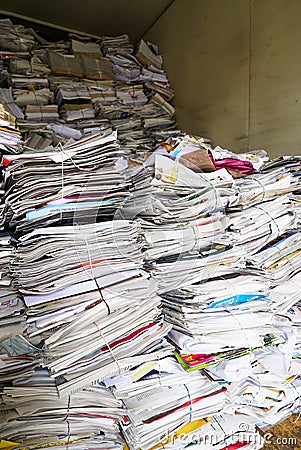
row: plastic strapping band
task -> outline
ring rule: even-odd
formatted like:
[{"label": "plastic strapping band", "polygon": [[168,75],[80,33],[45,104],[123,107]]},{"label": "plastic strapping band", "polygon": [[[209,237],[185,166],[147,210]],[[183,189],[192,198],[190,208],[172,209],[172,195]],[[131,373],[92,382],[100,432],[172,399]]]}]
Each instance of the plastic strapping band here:
[{"label": "plastic strapping band", "polygon": [[272,221],[276,225],[279,235],[281,235],[281,231],[274,217],[262,208],[256,205],[255,205],[252,207],[260,210],[264,212]]},{"label": "plastic strapping band", "polygon": [[62,208],[64,196],[64,165],[63,152],[63,148],[61,143],[59,143],[59,147],[61,151],[61,200],[60,217],[61,222],[63,219],[63,208]]},{"label": "plastic strapping band", "polygon": [[66,421],[67,425],[67,439],[66,450],[69,448],[71,433],[71,431],[69,419],[70,406],[71,400],[71,396],[69,393],[68,400],[67,409],[65,419],[64,417],[63,421]]},{"label": "plastic strapping band", "polygon": [[94,322],[94,324],[101,335],[103,340],[108,348],[110,353],[118,368],[119,373],[121,374],[121,368],[118,361],[115,356],[109,344],[106,340],[104,335],[100,328],[98,323],[96,322]]},{"label": "plastic strapping band", "polygon": [[190,404],[189,407],[190,407],[189,416],[189,422],[192,422],[192,413],[193,411],[192,406],[192,402],[189,390],[186,384],[183,384],[183,385],[185,388],[186,389]]},{"label": "plastic strapping band", "polygon": [[[40,102],[38,97],[36,93],[36,89],[34,88],[32,92],[33,92],[36,99],[37,105],[38,106],[40,110],[41,116],[42,121],[46,120],[44,119],[43,110],[43,105],[41,105],[41,102]],[[50,100],[49,98],[48,100]]]},{"label": "plastic strapping band", "polygon": [[[97,278],[94,276],[93,265],[90,250],[88,242],[84,233],[83,234],[84,237],[89,259],[89,262],[91,273],[90,275],[92,280],[94,280],[95,283],[99,292],[101,300],[103,301],[106,306],[108,311],[108,315],[110,315],[111,311],[109,306],[105,299],[104,298],[100,287]],[[76,223],[73,224],[76,225],[81,229],[80,225]]]},{"label": "plastic strapping band", "polygon": [[262,182],[258,179],[253,177],[249,177],[249,179],[256,181],[260,186],[262,189],[262,199],[261,197],[260,201],[261,203],[264,199],[266,195],[266,191],[265,187]]}]

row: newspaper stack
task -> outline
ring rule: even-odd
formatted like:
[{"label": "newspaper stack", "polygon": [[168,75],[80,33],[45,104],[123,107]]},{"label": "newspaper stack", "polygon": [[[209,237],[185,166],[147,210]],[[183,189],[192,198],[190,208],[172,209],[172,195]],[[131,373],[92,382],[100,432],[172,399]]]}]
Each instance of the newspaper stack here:
[{"label": "newspaper stack", "polygon": [[[23,294],[27,310],[27,334],[29,339],[36,338],[45,343],[42,356],[43,362],[50,370],[53,377],[63,379],[57,387],[62,396],[68,395],[72,392],[93,382],[123,371],[130,365],[139,360],[137,356],[147,349],[155,348],[171,327],[162,323],[159,309],[160,299],[156,294],[156,284],[142,268],[143,262],[138,230],[135,224],[129,222],[116,220],[92,224],[42,228],[31,232],[18,239],[18,248],[14,261],[11,265],[11,274],[14,280],[14,284]],[[44,263],[44,255],[51,246],[51,261]]]},{"label": "newspaper stack", "polygon": [[131,54],[133,50],[133,46],[130,42],[129,37],[126,33],[122,35],[116,36],[115,37],[105,36],[102,37],[101,42],[102,50],[103,54],[107,54],[116,53],[120,51],[125,54]]},{"label": "newspaper stack", "polygon": [[122,204],[127,195],[127,185],[123,175],[124,164],[121,152],[116,142],[116,133],[109,131],[88,136],[68,145],[62,146],[53,151],[36,152],[32,151],[17,155],[5,155],[2,163],[9,168],[9,173],[5,179],[5,202],[7,206],[7,217],[17,234],[27,232],[38,227],[45,226],[56,223],[72,223],[75,214],[79,224],[100,219],[113,217],[118,206]]},{"label": "newspaper stack", "polygon": [[[200,373],[188,374],[180,367],[172,357],[164,358],[144,365],[138,370],[133,370],[128,374],[116,377],[106,381],[106,386],[113,386],[113,392],[116,398],[122,400],[127,410],[121,425],[122,432],[130,449],[133,450],[138,448],[145,450],[152,448],[159,448],[168,443],[168,441],[173,442],[173,437],[181,433],[186,439],[187,444],[190,443],[186,432],[195,430],[206,423],[206,417],[222,410],[225,400],[225,389],[217,383],[209,382],[207,378]],[[182,425],[188,423],[186,428]]]},{"label": "newspaper stack", "polygon": [[[207,160],[202,152],[209,149],[185,136],[169,154],[162,145],[144,164],[144,168],[133,171],[132,180],[134,187],[133,193],[122,212],[127,217],[136,217],[144,231],[147,265],[159,283],[165,318],[174,327],[167,337],[176,348],[175,355],[182,367],[190,374],[202,369],[212,381],[232,383],[227,393],[226,413],[244,415],[244,423],[251,429],[255,422],[271,425],[299,406],[298,362],[300,343],[295,331],[299,320],[297,303],[300,284],[298,275],[300,238],[296,231],[296,216],[288,195],[298,189],[300,182],[288,167],[265,170],[266,155],[257,155],[258,169],[262,168],[262,172],[236,181],[231,174],[237,176],[237,170],[249,170],[249,160],[256,159],[252,154],[234,158],[229,152],[221,158],[221,149],[207,153]],[[283,401],[264,416],[264,411],[270,407],[269,390],[280,393],[282,385],[284,394]],[[261,379],[254,385],[254,399],[246,404],[246,399],[252,393],[248,387],[252,377]],[[263,389],[267,386],[266,397],[257,401],[256,394],[262,383]],[[225,167],[214,172],[199,173],[199,166],[214,170],[217,163]],[[203,241],[199,234],[205,224],[212,228]],[[278,314],[295,316],[294,326]],[[127,434],[125,439],[133,445],[134,434]],[[254,422],[254,410],[258,402],[261,403]],[[214,218],[219,217],[219,226],[213,229]],[[203,201],[191,204],[186,201],[198,199]],[[180,164],[170,158],[175,155],[179,158]],[[181,164],[194,168],[195,173]],[[174,192],[181,193],[180,199],[175,196]],[[283,288],[279,283],[287,283]]]},{"label": "newspaper stack", "polygon": [[13,96],[12,89],[11,87],[9,88],[0,88],[0,99],[1,103],[5,106],[6,110],[16,118],[19,119],[24,119],[24,114],[22,110],[14,101]]},{"label": "newspaper stack", "polygon": [[[13,380],[12,384],[5,383],[1,391],[6,410],[4,415],[2,411],[1,438],[7,441],[21,443],[23,448],[45,448],[50,445],[54,445],[60,449],[70,445],[73,449],[91,448],[122,449],[122,441],[119,434],[118,421],[121,417],[120,402],[116,401],[110,392],[99,383],[77,392],[64,399],[59,397],[55,380],[51,379],[46,369],[38,368],[33,372],[22,376],[18,379]],[[3,368],[0,372],[0,380],[3,380],[2,376]]]},{"label": "newspaper stack", "polygon": [[[164,136],[175,129],[174,109],[170,103],[173,94],[163,68],[163,61],[157,47],[148,42],[141,41],[134,51],[127,35],[112,37],[104,36],[100,43],[91,41],[91,39],[73,35],[69,36],[70,42],[49,43],[33,31],[17,26],[8,21],[3,21],[2,26],[9,40],[19,32],[24,43],[22,52],[2,53],[2,83],[0,99],[18,119],[19,125],[27,140],[30,131],[30,137],[26,145],[30,148],[37,148],[42,136],[46,136],[48,143],[44,148],[68,143],[68,137],[57,134],[54,128],[59,124],[75,125],[76,130],[87,134],[100,131],[105,123],[118,131],[118,139],[125,153],[134,159],[134,164],[143,161],[145,154]],[[95,121],[92,126],[84,122]],[[53,132],[48,132],[49,124]],[[3,50],[8,46],[3,44]]]},{"label": "newspaper stack", "polygon": [[10,19],[1,19],[0,24],[1,35],[0,42],[0,47],[2,51],[20,56],[24,56],[27,52],[31,50],[35,43],[35,39],[30,29],[26,29],[23,25],[13,24]]}]

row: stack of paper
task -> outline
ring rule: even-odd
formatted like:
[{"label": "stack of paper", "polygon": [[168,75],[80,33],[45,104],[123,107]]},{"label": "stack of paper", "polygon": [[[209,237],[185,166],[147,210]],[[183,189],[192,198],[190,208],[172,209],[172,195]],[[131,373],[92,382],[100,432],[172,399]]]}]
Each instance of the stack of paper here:
[{"label": "stack of paper", "polygon": [[17,53],[24,52],[28,52],[34,46],[35,42],[34,36],[28,28],[27,29],[22,25],[17,24],[13,24],[10,19],[1,19],[0,24],[0,47],[3,51]]},{"label": "stack of paper", "polygon": [[121,51],[126,54],[131,54],[133,50],[133,46],[130,42],[129,37],[126,33],[122,35],[112,37],[108,36],[103,36],[101,40],[102,50],[104,54],[111,53],[115,53],[119,51]]},{"label": "stack of paper", "polygon": [[[8,91],[5,86],[0,94],[3,103],[7,104],[10,111],[18,118],[21,131],[25,133],[31,130],[31,137],[28,148],[33,141],[34,148],[40,140],[41,133],[52,139],[51,146],[67,143],[51,126],[53,133],[45,131],[49,124],[56,126],[58,122],[58,115],[54,102],[59,106],[60,122],[72,124],[79,130],[85,129],[84,134],[101,131],[96,127],[85,126],[85,122],[93,119],[109,122],[111,127],[119,131],[119,141],[126,154],[134,158],[134,164],[142,160],[147,152],[168,132],[175,129],[174,109],[170,103],[173,94],[162,65],[162,57],[158,52],[158,48],[152,44],[141,41],[135,51],[127,35],[112,37],[104,36],[100,43],[78,36],[70,35],[70,41],[56,43],[48,42],[32,30],[26,30],[20,27],[20,33],[29,33],[29,41],[24,51],[10,54],[2,54],[3,78],[13,90]],[[19,28],[10,22],[3,21],[3,27],[13,33]],[[34,132],[37,136],[33,140]]]},{"label": "stack of paper", "polygon": [[16,126],[15,117],[8,113],[2,104],[0,104],[0,144],[1,154],[7,151],[14,153],[21,151],[21,147],[22,141],[21,134]]},{"label": "stack of paper", "polygon": [[82,449],[87,447],[91,448],[122,449],[122,443],[119,433],[117,421],[121,418],[121,402],[116,400],[104,386],[97,382],[92,386],[74,393],[68,397],[63,399],[59,397],[56,382],[49,375],[46,369],[37,368],[34,372],[19,379],[14,380],[12,386],[5,386],[1,389],[2,399],[6,406],[6,410],[2,412],[1,436],[4,440],[20,443],[25,447],[44,448],[50,445],[54,445],[58,448],[65,448],[70,445],[74,448]]},{"label": "stack of paper", "polygon": [[58,119],[59,117],[58,110],[58,106],[54,104],[50,105],[27,105],[25,111],[25,118],[29,120],[42,122],[47,121],[54,121]]},{"label": "stack of paper", "polygon": [[8,208],[7,213],[16,227],[17,233],[62,221],[69,224],[71,219],[79,223],[95,222],[101,217],[111,218],[127,196],[126,189],[127,184],[124,179],[122,154],[116,142],[116,133],[108,131],[83,138],[73,143],[64,146],[55,151],[31,152],[15,155],[5,155],[1,163],[10,168],[5,178],[5,201]]},{"label": "stack of paper", "polygon": [[37,90],[33,89],[32,90],[20,89],[14,89],[13,91],[15,103],[19,106],[38,105],[36,106],[46,105],[49,103],[53,102],[53,93],[47,88],[42,88]]},{"label": "stack of paper", "polygon": [[[225,167],[212,173],[199,173],[199,168],[192,163],[192,170],[173,160],[174,156],[182,158],[195,152],[195,161],[205,163],[201,145],[190,138],[176,138],[179,153],[175,155],[177,148],[169,154],[162,145],[144,164],[143,168],[132,171],[133,193],[121,213],[125,217],[136,217],[142,227],[148,268],[158,281],[165,319],[174,326],[168,337],[176,349],[175,355],[183,368],[190,374],[202,369],[209,379],[225,383],[241,383],[243,393],[250,377],[262,376],[262,386],[266,383],[264,375],[267,371],[271,390],[279,391],[282,384],[291,376],[294,383],[286,389],[285,397],[278,411],[278,404],[271,416],[265,415],[265,423],[273,423],[298,407],[298,364],[300,341],[295,332],[299,320],[297,303],[299,298],[297,292],[301,285],[298,277],[300,237],[295,231],[297,224],[296,215],[288,194],[299,188],[299,180],[287,166],[276,168],[236,181]],[[245,414],[245,423],[254,420],[253,405],[241,407],[241,394],[233,389],[227,396],[230,406],[224,409],[232,414]],[[128,442],[135,448],[135,431],[125,435]],[[294,327],[289,326],[289,319],[283,320],[279,314],[295,317]],[[267,391],[267,398],[262,404],[262,415],[269,402]],[[273,379],[275,368],[281,375],[281,380]],[[264,156],[258,155],[259,169],[263,164]],[[253,158],[250,153],[243,156],[246,161]],[[136,423],[129,412],[130,422]],[[293,395],[288,394],[290,389],[295,390]],[[257,420],[264,421],[258,413]],[[206,164],[211,171],[209,159]]]},{"label": "stack of paper", "polygon": [[[139,448],[143,450],[152,448],[158,444],[158,448],[167,443],[169,438],[187,422],[193,424],[197,422],[199,426],[206,424],[206,419],[210,414],[215,414],[223,409],[225,400],[225,389],[217,383],[211,382],[200,373],[188,374],[180,367],[172,357],[165,358],[146,363],[139,368],[127,374],[115,377],[105,382],[106,386],[113,386],[113,392],[116,398],[122,400],[127,411],[121,425],[123,434],[131,450]],[[186,436],[183,429],[183,436]]]},{"label": "stack of paper", "polygon": [[22,110],[14,101],[13,96],[12,89],[11,87],[9,88],[0,88],[0,100],[8,112],[9,111],[15,118],[20,119],[24,119],[24,114]]},{"label": "stack of paper", "polygon": [[9,69],[11,74],[29,75],[34,74],[35,76],[40,75],[47,75],[50,71],[48,65],[42,62],[41,59],[34,55],[30,60],[18,58],[11,58],[9,62]]},{"label": "stack of paper", "polygon": [[[0,373],[2,438],[28,448],[122,448],[123,438],[131,450],[183,449],[192,444],[201,450],[258,449],[263,444],[254,426],[268,427],[301,407],[300,258],[300,157],[283,157],[271,162],[264,150],[236,154],[219,146],[213,148],[207,139],[188,135],[175,129],[173,96],[157,46],[141,40],[134,51],[127,35],[101,38],[100,43],[72,34],[66,42],[50,43],[31,30],[1,20],[0,60],[2,86],[0,96],[7,110],[0,107],[2,178],[0,257]],[[18,127],[23,131],[24,145]]]}]

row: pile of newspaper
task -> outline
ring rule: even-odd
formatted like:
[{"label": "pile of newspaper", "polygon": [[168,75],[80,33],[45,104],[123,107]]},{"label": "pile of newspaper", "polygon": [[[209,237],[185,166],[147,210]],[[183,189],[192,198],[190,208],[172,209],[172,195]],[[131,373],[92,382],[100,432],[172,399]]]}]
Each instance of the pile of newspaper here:
[{"label": "pile of newspaper", "polygon": [[[163,338],[172,327],[162,319],[161,300],[157,294],[157,283],[143,268],[143,257],[139,225],[134,222],[114,219],[116,211],[128,196],[124,172],[124,161],[116,139],[116,132],[108,131],[91,135],[52,151],[5,154],[2,159],[4,174],[5,225],[10,227],[16,249],[11,256],[9,235],[4,234],[0,244],[3,249],[1,287],[5,285],[1,307],[1,360],[0,377],[2,398],[1,437],[12,442],[42,446],[56,441],[58,445],[87,445],[91,448],[118,448],[122,446],[117,422],[121,420],[124,414],[121,401],[116,399],[101,381],[145,362],[172,354],[172,347]],[[12,279],[12,289],[8,285]]]},{"label": "pile of newspaper", "polygon": [[201,450],[257,450],[264,444],[257,427],[265,429],[301,408],[300,264],[301,260],[300,197],[300,157],[284,157],[271,162],[263,150],[238,155],[220,147],[212,148],[207,140],[177,132],[173,119],[172,94],[157,46],[140,40],[135,50],[126,35],[102,38],[99,43],[73,34],[67,42],[51,43],[40,38],[33,30],[0,20],[3,67],[1,78],[0,139],[2,180],[0,253],[1,267],[0,292],[0,346],[1,446],[23,450],[55,446],[60,449],[122,449],[125,441],[130,450],[197,448]]},{"label": "pile of newspaper", "polygon": [[[122,146],[128,155],[141,160],[157,141],[157,132],[175,130],[175,122],[173,118],[175,111],[170,102],[174,96],[163,68],[163,60],[156,46],[142,40],[135,49],[127,35],[112,37],[105,36],[98,42],[93,42],[88,38],[69,34],[68,41],[56,43],[46,41],[30,29],[14,24],[8,19],[2,19],[0,23],[2,34],[0,44],[0,56],[2,63],[2,70],[0,80],[0,100],[17,119],[22,132],[26,133],[28,147],[39,149],[41,144],[39,137],[48,137],[48,146],[66,143],[69,138],[77,139],[107,125],[119,131],[118,137]],[[76,131],[60,132],[61,127]]]},{"label": "pile of newspaper", "polygon": [[[121,211],[124,217],[135,217],[144,231],[146,258],[146,265],[158,281],[165,319],[174,326],[167,339],[175,346],[175,355],[182,368],[189,374],[202,372],[213,382],[220,383],[227,388],[226,401],[222,415],[212,414],[210,420],[223,428],[225,420],[229,420],[232,438],[242,439],[234,430],[239,431],[243,428],[233,422],[233,415],[240,417],[240,422],[250,434],[245,440],[251,440],[254,446],[261,445],[259,436],[253,434],[255,424],[265,427],[273,424],[300,408],[301,381],[299,377],[300,335],[297,330],[300,319],[299,298],[300,286],[300,234],[298,230],[298,218],[290,197],[296,198],[300,187],[300,158],[293,163],[271,168],[265,155],[257,155],[258,173],[236,180],[230,175],[234,167],[242,167],[248,159],[256,161],[255,154],[231,156],[224,168],[208,173],[199,173],[199,167],[193,165],[192,161],[208,165],[208,153],[217,158],[218,149],[212,150],[187,136],[167,151],[164,144],[144,163],[144,167],[132,172],[133,194]],[[152,442],[151,427],[149,433],[141,425],[149,423],[146,417],[143,423],[141,411],[138,422],[135,413],[138,407],[132,399],[128,405],[129,432],[125,427],[125,435],[130,448],[143,447],[143,442]],[[169,435],[162,425],[163,443],[166,448],[184,448],[183,441],[176,446],[171,445],[172,439],[186,432],[169,423]],[[203,439],[208,428],[193,429],[193,436],[207,448],[211,447]],[[213,443],[211,448],[221,448],[228,443],[224,438]],[[187,431],[186,443],[192,443],[191,434]],[[177,156],[182,163],[170,158],[173,154]],[[157,428],[161,423],[155,415]]]}]

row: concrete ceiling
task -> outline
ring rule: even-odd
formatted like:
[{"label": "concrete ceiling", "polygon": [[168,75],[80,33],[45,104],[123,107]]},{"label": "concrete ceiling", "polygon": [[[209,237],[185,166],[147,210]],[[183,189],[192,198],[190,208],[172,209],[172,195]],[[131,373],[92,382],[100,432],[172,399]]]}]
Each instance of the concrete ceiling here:
[{"label": "concrete ceiling", "polygon": [[174,0],[52,0],[48,1],[38,0],[0,0],[0,13],[12,13],[20,16],[24,16],[24,19],[29,18],[66,28],[76,30],[98,36],[105,35],[115,35],[127,33],[133,42],[137,42],[169,6]]}]

